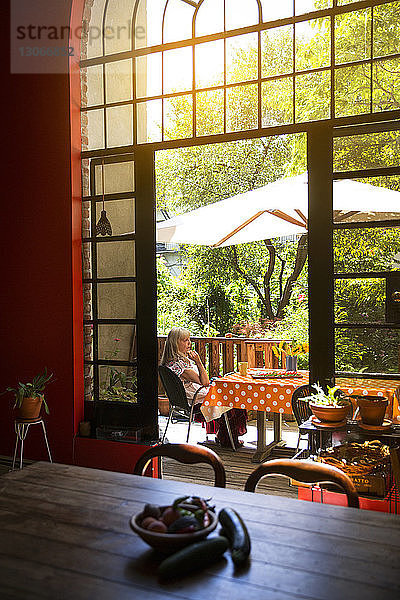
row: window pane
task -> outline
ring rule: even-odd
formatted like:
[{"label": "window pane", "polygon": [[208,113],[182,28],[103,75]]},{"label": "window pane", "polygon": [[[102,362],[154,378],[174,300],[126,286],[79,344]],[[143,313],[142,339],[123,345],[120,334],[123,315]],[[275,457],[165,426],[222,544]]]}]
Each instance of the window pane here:
[{"label": "window pane", "polygon": [[137,143],[143,143],[161,141],[162,119],[162,100],[154,100],[147,102],[142,102],[137,104]]},{"label": "window pane", "polygon": [[184,95],[173,98],[165,99],[164,102],[164,139],[178,139],[192,136],[193,130],[192,106],[193,104],[191,95]]},{"label": "window pane", "polygon": [[334,171],[344,171],[352,169],[373,168],[395,166],[399,166],[399,155],[400,135],[399,131],[366,134],[334,138],[333,143],[334,152],[333,161],[333,165]]},{"label": "window pane", "polygon": [[164,10],[167,0],[151,0],[151,10],[147,10],[148,0],[139,0],[139,6],[135,26],[135,48],[141,48],[161,44],[162,42],[162,21]]},{"label": "window pane", "polygon": [[384,56],[390,54],[395,54],[400,52],[400,2],[397,1],[373,7],[374,23],[374,44],[373,51],[374,57]]},{"label": "window pane", "polygon": [[164,52],[164,93],[170,93],[182,91],[186,91],[192,89],[192,72],[193,68],[192,61],[192,47],[185,47]]},{"label": "window pane", "polygon": [[226,28],[227,30],[239,28],[259,23],[259,17],[257,4],[258,4],[256,0],[246,0],[245,4],[242,0],[225,0],[226,4]]},{"label": "window pane", "polygon": [[99,0],[93,3],[91,7],[88,33],[87,58],[92,58],[102,56],[103,52],[103,46],[102,25],[105,4],[107,0]]},{"label": "window pane", "polygon": [[136,314],[136,283],[102,283],[97,285],[98,295],[98,317],[101,319],[112,319],[135,318]]},{"label": "window pane", "polygon": [[[82,112],[81,116],[82,136],[82,150],[87,150],[100,149],[104,148],[105,141],[104,140],[104,112],[101,108],[100,110],[91,110],[86,112]],[[85,125],[87,128],[87,137],[85,134]]]},{"label": "window pane", "polygon": [[251,33],[240,36],[236,36],[232,38],[228,38],[226,42],[226,77],[227,83],[233,83],[257,79],[258,75],[258,55],[257,51],[258,45],[258,35]]},{"label": "window pane", "polygon": [[293,77],[287,77],[282,79],[274,80],[262,83],[262,126],[265,127],[273,125],[287,124],[293,122]]},{"label": "window pane", "polygon": [[397,110],[400,106],[400,58],[375,62],[373,66],[373,111],[376,112],[388,110]]},{"label": "window pane", "polygon": [[397,271],[400,267],[398,254],[400,253],[400,241],[399,228],[372,228],[358,229],[338,230],[334,231],[334,269],[336,273],[379,271]]},{"label": "window pane", "polygon": [[132,60],[124,60],[122,61],[112,62],[105,65],[106,87],[106,102],[110,103],[133,99],[132,98]]},{"label": "window pane", "polygon": [[335,281],[335,322],[342,323],[385,322],[385,310],[386,290],[385,279],[367,278],[362,278],[358,279],[343,279]]},{"label": "window pane", "polygon": [[115,147],[129,145],[133,144],[133,108],[131,104],[126,106],[119,106],[106,109],[107,129],[107,147]]},{"label": "window pane", "polygon": [[346,180],[339,180],[334,182],[334,222],[356,222],[367,223],[372,221],[393,220],[400,220],[400,195],[399,191],[400,183],[398,175],[391,177],[381,177]]},{"label": "window pane", "polygon": [[226,116],[227,122],[227,131],[235,131],[258,128],[258,99],[257,92],[258,86],[255,84],[243,86],[236,86],[227,90],[227,112]]},{"label": "window pane", "polygon": [[370,112],[370,64],[364,64],[362,65],[352,66],[339,68],[335,70],[335,116],[345,116],[366,113]]},{"label": "window pane", "polygon": [[271,2],[271,0],[261,0],[263,15],[263,22],[267,22],[276,20],[281,19],[287,17],[293,16],[293,0],[281,0],[278,2]]},{"label": "window pane", "polygon": [[295,13],[296,15],[309,13],[314,11],[332,7],[332,0],[295,0]]},{"label": "window pane", "polygon": [[197,135],[210,135],[220,133],[222,133],[224,128],[224,95],[223,90],[217,90],[211,91],[200,92],[196,94],[196,131]]},{"label": "window pane", "polygon": [[[134,191],[134,163],[131,161],[122,161],[124,162],[104,163],[104,190],[105,194],[110,194]],[[95,165],[95,181],[96,183],[95,194],[99,196],[102,192],[102,174],[101,176],[102,165]]]},{"label": "window pane", "polygon": [[132,34],[131,36],[132,21],[133,5],[132,0],[108,0],[105,22],[104,40],[105,54],[107,55],[131,50],[132,45],[131,42]]},{"label": "window pane", "polygon": [[[164,43],[187,39],[192,37],[192,20],[194,12],[194,7],[180,0],[169,0],[165,13],[164,28]],[[150,6],[149,9],[151,11]]]},{"label": "window pane", "polygon": [[[371,58],[371,8],[367,9],[335,16],[335,63],[337,64]],[[352,31],[352,35],[349,35],[349,31]]]},{"label": "window pane", "polygon": [[[99,401],[115,401],[137,403],[137,384],[136,367],[129,366],[107,365],[99,365]],[[120,433],[116,431],[115,434]]]},{"label": "window pane", "polygon": [[[107,213],[107,217],[112,225],[113,235],[119,235],[134,232],[135,230],[135,200],[131,198],[130,199],[114,200],[107,200],[105,203],[105,209]],[[96,203],[96,223],[101,215],[102,205],[101,201]],[[111,242],[106,245],[112,245]]]},{"label": "window pane", "polygon": [[121,360],[125,361],[130,360],[134,352],[136,325],[128,325],[114,324],[112,325],[98,325],[99,337],[98,351],[100,360]]},{"label": "window pane", "polygon": [[330,63],[330,18],[317,19],[295,24],[295,67],[296,71],[312,69],[329,65]]},{"label": "window pane", "polygon": [[[295,87],[296,98],[295,109],[295,118],[296,122],[301,122],[311,120],[325,119],[330,117],[330,71],[320,72],[296,76]],[[313,98],[313,103],[310,102],[310,98]]]},{"label": "window pane", "polygon": [[117,277],[131,277],[135,276],[135,242],[131,240],[120,242],[115,241],[109,242],[99,242],[97,246],[97,274],[98,278]]},{"label": "window pane", "polygon": [[347,329],[337,328],[335,334],[335,346],[336,370],[340,371],[380,373],[399,373],[398,355],[398,351],[400,344],[400,332],[396,330],[363,328],[357,329]]},{"label": "window pane", "polygon": [[262,48],[261,52],[262,60],[262,77],[278,75],[293,72],[293,25],[281,27],[261,32],[261,44]]},{"label": "window pane", "polygon": [[96,65],[81,69],[81,103],[82,107],[89,107],[101,104],[104,102],[103,89],[103,65]]},{"label": "window pane", "polygon": [[162,89],[162,53],[156,53],[136,58],[136,94],[138,98],[161,95]]},{"label": "window pane", "polygon": [[201,36],[224,31],[224,0],[205,0],[199,9],[196,17],[195,28],[195,36]]},{"label": "window pane", "polygon": [[210,87],[216,85],[222,85],[224,81],[224,45],[222,40],[221,40],[195,45],[196,68],[196,88],[205,87]]}]

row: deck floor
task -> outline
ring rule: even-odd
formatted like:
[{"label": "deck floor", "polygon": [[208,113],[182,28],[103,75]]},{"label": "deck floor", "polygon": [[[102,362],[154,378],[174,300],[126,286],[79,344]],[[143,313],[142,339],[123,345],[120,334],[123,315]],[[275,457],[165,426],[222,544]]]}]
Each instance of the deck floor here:
[{"label": "deck floor", "polygon": [[[191,431],[189,443],[200,443],[207,446],[219,455],[225,467],[227,478],[226,488],[243,490],[247,478],[257,465],[251,462],[251,458],[255,450],[256,430],[255,422],[249,422],[247,435],[243,437],[245,445],[235,452],[228,448],[222,448],[212,440],[215,436],[209,435],[209,442],[206,441],[205,430],[200,424],[193,424]],[[194,483],[213,485],[214,477],[212,468],[207,465],[185,465],[171,459],[163,459],[163,478]],[[257,492],[266,494],[290,497],[297,497],[297,487],[290,486],[288,478],[270,476],[262,480],[257,487]],[[282,435],[288,446],[275,450],[271,458],[288,458],[292,456],[297,443],[298,430],[296,424],[290,423],[283,427]],[[187,423],[176,423],[169,426],[167,434],[168,441],[172,443],[185,442],[187,430]],[[272,441],[273,431],[273,424],[270,420],[267,424],[267,442]],[[160,418],[160,425],[162,432],[167,421]]]}]

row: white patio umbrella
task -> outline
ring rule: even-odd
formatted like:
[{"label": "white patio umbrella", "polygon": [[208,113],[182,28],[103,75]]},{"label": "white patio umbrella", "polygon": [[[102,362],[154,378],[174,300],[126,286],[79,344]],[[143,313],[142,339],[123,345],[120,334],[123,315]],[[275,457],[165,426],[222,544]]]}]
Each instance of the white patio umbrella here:
[{"label": "white patio umbrella", "polygon": [[[307,172],[298,176],[282,179],[267,185],[177,216],[157,224],[157,242],[196,244],[220,247],[307,232],[308,198],[308,183]],[[400,193],[392,190],[350,180],[340,180],[333,183],[333,207],[337,221],[343,221],[347,219],[367,221],[382,218],[388,218],[392,215],[400,219]]]}]

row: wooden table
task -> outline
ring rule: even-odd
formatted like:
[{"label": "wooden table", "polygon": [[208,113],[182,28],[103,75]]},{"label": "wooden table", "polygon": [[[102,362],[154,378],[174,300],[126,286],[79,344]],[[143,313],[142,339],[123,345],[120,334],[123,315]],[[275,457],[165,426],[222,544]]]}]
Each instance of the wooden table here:
[{"label": "wooden table", "polygon": [[[32,600],[42,598],[61,600],[166,600],[171,599],[204,600],[210,597],[220,600],[259,600],[342,599],[385,600],[398,599],[400,595],[400,520],[397,516],[337,506],[315,504],[287,498],[193,485],[71,466],[42,462],[0,477],[1,532],[0,537],[0,597],[4,600]],[[212,497],[217,510],[229,505],[238,511],[246,521],[252,541],[251,566],[236,574],[229,555],[206,570],[166,584],[159,583],[155,574],[157,559],[147,545],[129,529],[129,518],[147,502],[166,504],[186,493]]]}]

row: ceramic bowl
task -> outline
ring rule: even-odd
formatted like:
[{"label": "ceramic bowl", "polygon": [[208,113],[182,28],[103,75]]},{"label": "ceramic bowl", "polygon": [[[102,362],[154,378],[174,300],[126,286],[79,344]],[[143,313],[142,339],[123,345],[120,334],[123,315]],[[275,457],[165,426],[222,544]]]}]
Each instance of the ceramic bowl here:
[{"label": "ceramic bowl", "polygon": [[338,407],[317,405],[313,404],[310,401],[309,405],[313,413],[319,421],[324,422],[331,423],[336,422],[341,422],[346,419],[350,409],[350,403],[347,405]]},{"label": "ceramic bowl", "polygon": [[[218,517],[214,512],[209,511],[211,522],[209,526],[203,529],[190,533],[161,533],[147,530],[141,527],[140,523],[142,519],[142,512],[133,515],[130,521],[130,525],[134,532],[138,534],[144,541],[156,550],[165,554],[171,554],[193,543],[206,538],[216,527],[218,523]],[[163,509],[167,507],[159,507]]]}]

